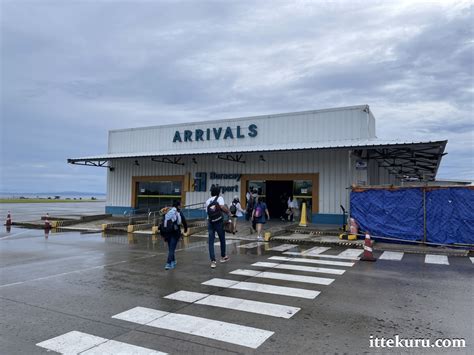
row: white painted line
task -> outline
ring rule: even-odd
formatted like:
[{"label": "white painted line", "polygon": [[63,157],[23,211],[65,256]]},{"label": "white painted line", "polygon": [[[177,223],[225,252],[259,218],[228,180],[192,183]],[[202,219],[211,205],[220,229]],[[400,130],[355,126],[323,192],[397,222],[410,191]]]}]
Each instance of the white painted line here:
[{"label": "white painted line", "polygon": [[272,260],[286,261],[302,263],[318,264],[323,265],[341,266],[344,267],[351,267],[355,264],[352,262],[346,262],[327,260],[314,259],[304,258],[296,258],[286,257],[275,256],[268,258]]},{"label": "white painted line", "polygon": [[[224,244],[228,245],[235,244],[241,242],[238,240],[227,240],[226,238],[226,243]],[[215,245],[220,245],[220,241],[218,241],[213,244]],[[216,240],[219,240],[217,237]]]},{"label": "white painted line", "polygon": [[305,254],[301,252],[283,252],[283,254],[288,255],[303,256],[308,257],[319,257],[324,258],[337,259],[352,260],[354,261],[359,260],[359,257],[350,257],[338,255],[324,255],[326,254],[311,255]]},{"label": "white painted line", "polygon": [[267,267],[277,269],[282,269],[299,271],[308,272],[323,273],[336,275],[340,275],[344,274],[345,270],[340,269],[324,268],[305,266],[286,264],[281,264],[266,262],[259,262],[252,264],[252,266],[261,267]]},{"label": "white painted line", "polygon": [[283,244],[272,248],[267,249],[269,250],[272,251],[285,251],[291,249],[292,249],[298,246],[297,244]]},{"label": "white painted line", "polygon": [[363,250],[359,249],[349,249],[345,250],[337,255],[340,257],[344,257],[355,258],[359,256],[363,253]]},{"label": "white painted line", "polygon": [[90,355],[95,354],[107,355],[111,354],[132,354],[143,355],[147,354],[166,355],[166,353],[161,352],[150,349],[100,337],[77,331],[72,331],[63,335],[35,344],[38,346],[48,350],[58,352],[62,354],[86,354]]},{"label": "white painted line", "polygon": [[330,285],[334,280],[334,279],[309,276],[297,275],[279,273],[267,272],[263,272],[252,270],[239,269],[234,271],[230,272],[232,274],[248,276],[256,277],[261,278],[267,278],[272,279],[306,283],[324,285]]},{"label": "white painted line", "polygon": [[8,235],[4,237],[0,238],[0,240],[11,238],[16,236],[24,234],[30,232],[28,229],[27,231],[25,231],[11,235]]},{"label": "white painted line", "polygon": [[209,296],[209,294],[203,293],[185,291],[183,290],[184,291],[179,291],[169,295],[165,296],[164,297],[164,298],[169,299],[181,301],[189,303],[194,303],[198,301]]},{"label": "white painted line", "polygon": [[320,293],[319,291],[315,291],[296,288],[263,284],[248,282],[241,282],[233,280],[215,278],[208,281],[201,283],[205,285],[235,289],[264,293],[280,295],[299,298],[312,299],[316,298]]},{"label": "white painted line", "polygon": [[101,344],[96,347],[86,351],[79,354],[84,355],[115,355],[122,354],[145,355],[150,355],[154,354],[159,355],[166,355],[167,353],[156,351],[151,349],[120,342],[113,340],[108,341],[108,342]]},{"label": "white painted line", "polygon": [[440,255],[426,254],[425,259],[425,263],[432,264],[436,264],[449,265],[448,257],[444,255]]},{"label": "white painted line", "polygon": [[[215,320],[187,315],[164,312],[141,307],[140,306],[111,317],[117,319],[121,319],[140,324],[158,328],[170,330],[216,340],[228,343],[244,346],[255,349],[264,343],[275,332]],[[143,322],[145,312],[155,313],[156,312],[167,314],[149,322]]]},{"label": "white painted line", "polygon": [[470,257],[471,262],[474,264],[474,257]]},{"label": "white painted line", "polygon": [[322,253],[330,249],[329,247],[315,247],[308,249],[302,252],[306,255],[310,255],[309,256],[313,255],[317,255]]},{"label": "white painted line", "polygon": [[400,261],[402,258],[404,254],[403,252],[396,252],[386,251],[378,258],[381,260],[391,260]]},{"label": "white painted line", "polygon": [[266,243],[264,242],[252,242],[254,243],[243,244],[245,245],[240,245],[239,248],[244,248],[248,249],[257,247],[261,245],[263,245]]},{"label": "white painted line", "polygon": [[270,303],[254,301],[243,299],[223,296],[198,293],[185,291],[180,291],[164,297],[164,298],[197,304],[236,310],[246,312],[276,317],[289,319],[301,309],[296,307]]},{"label": "white painted line", "polygon": [[17,285],[29,282],[39,281],[56,277],[61,276],[63,276],[71,274],[78,273],[99,269],[116,265],[127,262],[132,262],[148,258],[156,257],[159,254],[154,254],[152,255],[148,255],[143,257],[133,258],[135,259],[121,261],[108,264],[101,265],[93,267],[77,270],[63,273],[51,275],[44,277],[12,283],[8,284],[0,285],[0,288],[16,285]]}]

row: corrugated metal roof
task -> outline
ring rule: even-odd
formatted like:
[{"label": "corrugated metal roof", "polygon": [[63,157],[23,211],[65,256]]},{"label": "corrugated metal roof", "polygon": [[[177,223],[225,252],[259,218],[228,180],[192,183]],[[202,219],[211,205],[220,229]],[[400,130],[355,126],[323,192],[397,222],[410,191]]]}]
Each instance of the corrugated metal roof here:
[{"label": "corrugated metal roof", "polygon": [[241,146],[235,147],[233,146],[221,147],[217,149],[213,148],[194,149],[176,151],[176,150],[165,150],[157,152],[142,152],[111,154],[106,154],[93,156],[67,159],[69,163],[85,161],[99,161],[128,158],[156,157],[165,156],[181,156],[190,155],[213,154],[247,153],[262,152],[285,151],[302,150],[334,149],[365,148],[363,149],[378,148],[385,148],[405,146],[425,145],[438,145],[441,149],[440,154],[443,153],[447,140],[431,141],[406,141],[388,140],[370,139],[368,140],[345,140],[337,141],[315,142],[311,144],[306,143],[302,144],[280,145],[276,144],[268,145],[245,147]]},{"label": "corrugated metal roof", "polygon": [[187,127],[191,124],[212,124],[214,125],[224,123],[236,122],[240,121],[244,119],[252,119],[271,118],[287,116],[295,116],[328,112],[333,112],[351,110],[362,110],[366,109],[368,113],[370,111],[369,105],[366,104],[362,105],[357,105],[333,108],[320,109],[301,111],[291,112],[272,114],[268,114],[252,116],[208,120],[188,122],[160,125],[138,127],[119,129],[111,130],[108,132],[114,132],[135,131],[139,130],[160,129],[171,127],[176,128]]}]

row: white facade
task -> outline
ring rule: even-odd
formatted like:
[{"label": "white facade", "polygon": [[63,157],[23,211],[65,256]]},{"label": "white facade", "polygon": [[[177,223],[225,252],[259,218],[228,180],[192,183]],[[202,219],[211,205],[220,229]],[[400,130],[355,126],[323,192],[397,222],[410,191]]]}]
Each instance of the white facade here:
[{"label": "white facade", "polygon": [[[375,120],[367,105],[327,110],[321,110],[233,119],[149,127],[109,131],[108,154],[142,154],[159,153],[163,155],[213,153],[231,151],[257,151],[269,149],[276,147],[295,149],[299,147],[305,148],[318,143],[335,141],[375,139]],[[193,141],[183,142],[172,142],[177,130],[182,138],[185,130],[193,132]],[[202,141],[195,141],[194,134],[198,128],[205,133]],[[250,125],[256,125],[258,134],[252,138],[248,136]],[[223,139],[224,132],[227,127],[231,128],[234,138]],[[222,128],[220,140],[215,138],[212,128]],[[240,133],[245,137],[240,139],[236,138],[237,134],[237,127],[240,127]],[[206,139],[207,129],[211,129],[210,140]]]},{"label": "white facade", "polygon": [[[349,186],[354,185],[371,185],[398,184],[404,174],[434,178],[447,141],[423,142],[398,142],[377,140],[375,133],[375,119],[367,105],[349,107],[181,124],[117,130],[109,131],[108,154],[91,157],[70,159],[69,163],[108,167],[106,211],[117,214],[138,208],[138,198],[155,198],[147,195],[148,188],[138,188],[149,182],[158,186],[160,181],[181,181],[181,189],[169,183],[180,195],[183,205],[187,206],[203,203],[208,197],[211,184],[234,189],[224,193],[224,198],[229,204],[235,194],[242,199],[250,181],[263,181],[270,185],[276,181],[290,180],[296,185],[298,181],[311,181],[313,191],[311,197],[313,222],[340,221],[341,212],[340,204],[349,210]],[[207,173],[206,191],[194,191],[191,185],[197,173]],[[236,178],[218,180],[212,179],[211,173],[236,175]],[[415,154],[420,154],[414,161]]]}]

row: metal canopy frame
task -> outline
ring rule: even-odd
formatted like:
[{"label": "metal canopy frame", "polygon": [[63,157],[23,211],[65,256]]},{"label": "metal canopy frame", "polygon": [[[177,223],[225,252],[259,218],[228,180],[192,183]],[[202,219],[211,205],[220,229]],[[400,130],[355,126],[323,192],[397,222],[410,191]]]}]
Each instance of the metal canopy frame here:
[{"label": "metal canopy frame", "polygon": [[375,160],[378,166],[386,169],[390,174],[395,176],[400,179],[409,180],[430,181],[434,181],[442,156],[447,155],[444,152],[446,141],[439,142],[427,143],[420,145],[393,147],[384,147],[380,148],[376,147],[364,150],[355,150],[355,154],[368,161]]},{"label": "metal canopy frame", "polygon": [[75,165],[91,166],[96,167],[100,167],[107,168],[111,171],[114,171],[115,168],[107,164],[110,161],[108,160],[89,160],[79,161],[75,161],[71,159],[68,159],[68,163]]},{"label": "metal canopy frame", "polygon": [[204,153],[198,153],[179,155],[157,156],[153,157],[142,155],[105,158],[107,157],[97,157],[72,159],[68,159],[68,163],[87,166],[104,167],[109,168],[111,172],[115,169],[106,163],[118,159],[130,159],[135,158],[146,159],[150,159],[155,162],[185,166],[181,159],[185,156],[208,155],[215,155],[217,159],[238,163],[245,164],[244,155],[249,154],[268,153],[286,151],[323,150],[352,150],[354,155],[368,161],[376,161],[378,167],[385,168],[392,175],[400,179],[408,180],[431,181],[435,179],[442,157],[448,153],[444,153],[447,141],[443,141],[438,141],[388,144],[387,143],[355,146],[344,146],[317,148],[291,149],[263,150],[256,150],[252,152],[239,152],[235,154],[216,153],[212,154]]},{"label": "metal canopy frame", "polygon": [[163,157],[161,158],[151,158],[152,161],[160,163],[164,163],[178,165],[184,166],[185,164],[181,162],[182,157],[173,157],[172,159],[167,157]]},{"label": "metal canopy frame", "polygon": [[243,154],[238,154],[234,155],[229,154],[225,155],[217,155],[217,159],[228,161],[232,162],[245,164],[246,162],[247,161],[243,160]]}]

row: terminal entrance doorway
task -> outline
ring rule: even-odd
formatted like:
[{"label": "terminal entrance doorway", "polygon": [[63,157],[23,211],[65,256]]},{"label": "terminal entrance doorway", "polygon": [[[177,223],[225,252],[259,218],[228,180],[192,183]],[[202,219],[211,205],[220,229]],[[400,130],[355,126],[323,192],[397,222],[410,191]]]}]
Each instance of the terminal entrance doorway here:
[{"label": "terminal entrance doorway", "polygon": [[268,208],[271,213],[272,218],[277,218],[284,217],[287,207],[287,203],[289,196],[293,194],[293,181],[287,181],[285,180],[281,181],[271,180],[266,182],[266,199]]},{"label": "terminal entrance doorway", "polygon": [[[246,202],[245,197],[246,192],[250,190],[257,190],[258,195],[265,198],[271,219],[278,219],[285,216],[288,198],[292,195],[298,204],[299,210],[305,201],[308,215],[318,213],[319,174],[315,174],[250,174],[241,176],[242,187],[241,194],[241,200]],[[296,210],[295,218],[300,213]]]}]

